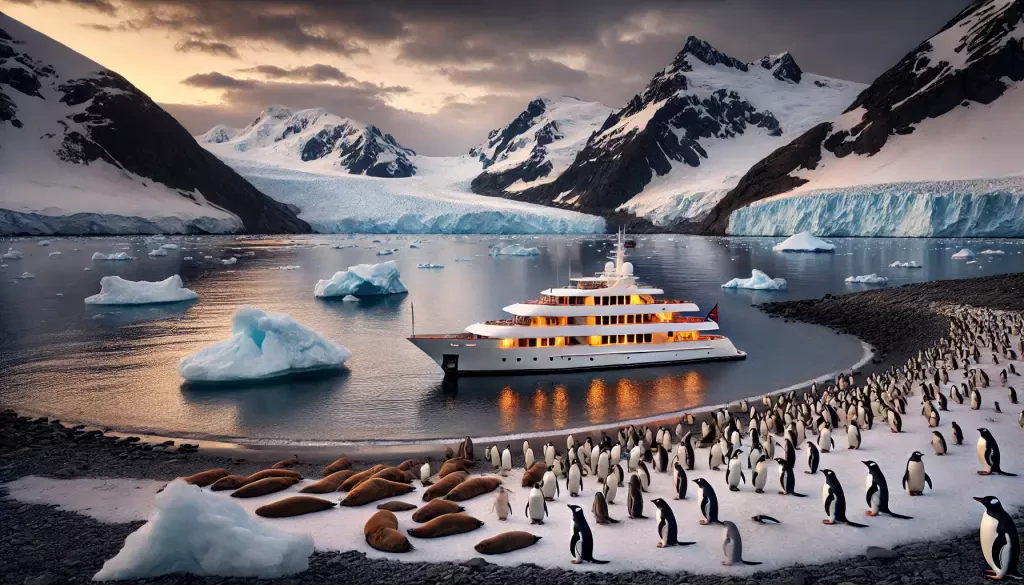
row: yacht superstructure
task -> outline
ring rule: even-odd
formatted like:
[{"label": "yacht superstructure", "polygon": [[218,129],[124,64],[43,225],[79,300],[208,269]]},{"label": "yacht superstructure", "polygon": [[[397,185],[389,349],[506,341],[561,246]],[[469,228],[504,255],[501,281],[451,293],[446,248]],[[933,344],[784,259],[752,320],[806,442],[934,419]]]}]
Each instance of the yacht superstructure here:
[{"label": "yacht superstructure", "polygon": [[408,339],[437,363],[447,375],[593,369],[714,360],[744,359],[747,354],[738,350],[727,337],[718,335],[717,306],[706,316],[693,316],[700,308],[690,301],[660,299],[663,290],[640,283],[625,255],[624,234],[619,234],[615,250],[604,270],[593,276],[571,278],[568,286],[543,290],[539,299],[512,304],[502,309],[513,318],[472,324],[462,334],[412,335]]}]

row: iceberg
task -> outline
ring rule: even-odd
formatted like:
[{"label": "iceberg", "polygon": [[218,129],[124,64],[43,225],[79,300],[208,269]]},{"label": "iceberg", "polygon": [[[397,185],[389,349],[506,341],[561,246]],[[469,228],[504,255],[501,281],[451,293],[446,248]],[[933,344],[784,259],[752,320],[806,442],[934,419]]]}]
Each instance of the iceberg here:
[{"label": "iceberg", "polygon": [[53,251],[48,254],[49,257],[57,257],[62,256],[62,252],[58,251]]},{"label": "iceberg", "polygon": [[541,253],[539,249],[535,247],[526,247],[516,244],[514,244],[509,246],[503,247],[496,246],[490,249],[489,255],[493,257],[500,256],[539,256]]},{"label": "iceberg", "polygon": [[390,261],[378,264],[362,264],[350,267],[345,271],[338,271],[329,280],[319,280],[315,286],[314,297],[318,298],[337,297],[352,295],[356,297],[407,293],[408,290],[400,278],[400,273],[394,261]]},{"label": "iceberg", "polygon": [[231,322],[233,335],[227,339],[204,348],[179,360],[178,372],[186,381],[208,383],[266,379],[307,371],[340,368],[352,355],[347,348],[328,340],[284,314],[267,313],[251,306],[242,306],[236,310]]},{"label": "iceberg", "polygon": [[421,240],[417,239],[413,240],[409,245],[409,249],[410,248],[416,249],[421,248],[423,242]]},{"label": "iceberg", "polygon": [[740,288],[758,290],[774,290],[778,291],[787,290],[788,286],[786,280],[781,278],[772,279],[764,272],[753,268],[750,279],[735,278],[722,285],[722,288]]},{"label": "iceberg", "polygon": [[150,578],[171,573],[187,573],[206,576],[275,578],[302,572],[307,569],[314,549],[311,535],[285,532],[252,516],[237,502],[186,483],[180,478],[170,483],[156,498],[156,509],[145,525],[128,536],[123,547],[116,556],[106,561],[93,580],[100,581]]},{"label": "iceberg", "polygon": [[845,282],[851,284],[855,283],[866,284],[887,284],[889,279],[885,277],[881,277],[874,273],[867,275],[846,277]]},{"label": "iceberg", "polygon": [[161,248],[152,250],[147,254],[151,257],[159,257],[168,256],[168,252]]},{"label": "iceberg", "polygon": [[834,245],[818,238],[813,235],[808,231],[803,231],[791,236],[782,242],[773,246],[773,250],[784,252],[833,252],[835,248]]},{"label": "iceberg", "polygon": [[1006,253],[1003,250],[999,250],[987,249],[982,251],[978,254],[987,255],[1002,255]]},{"label": "iceberg", "polygon": [[395,251],[396,250],[390,249],[381,249],[376,252],[377,257],[378,256],[382,256],[393,255]]},{"label": "iceberg", "polygon": [[161,249],[168,250],[175,250],[179,249],[179,245],[172,243],[165,243],[160,246]]},{"label": "iceberg", "polygon": [[421,269],[441,269],[445,266],[440,264],[426,263],[421,263],[416,266]]},{"label": "iceberg", "polygon": [[19,279],[34,279],[35,275],[32,273],[26,271],[17,277]]},{"label": "iceberg", "polygon": [[92,260],[97,261],[128,261],[134,258],[130,256],[127,253],[123,252],[108,255],[97,252],[92,255]]},{"label": "iceberg", "polygon": [[220,262],[224,265],[232,265],[236,263],[237,262],[237,258],[235,257],[231,257],[226,259],[221,259]]},{"label": "iceberg", "polygon": [[42,240],[38,242],[39,247],[40,246],[48,246],[50,245],[50,241],[48,240]]},{"label": "iceberg", "polygon": [[7,260],[23,259],[25,254],[13,248],[9,248],[7,252],[1,255],[0,254],[0,258]]},{"label": "iceberg", "polygon": [[93,305],[129,305],[170,303],[198,299],[198,294],[184,286],[180,275],[174,275],[163,280],[155,282],[145,281],[130,281],[117,276],[104,276],[100,282],[101,289],[100,293],[87,297],[84,302]]},{"label": "iceberg", "polygon": [[344,302],[359,302],[359,298],[353,295],[347,295],[341,299]]},{"label": "iceberg", "polygon": [[891,268],[924,268],[920,265],[915,261],[903,262],[899,261],[895,261],[888,266]]},{"label": "iceberg", "polygon": [[975,253],[971,250],[967,248],[964,248],[952,255],[952,259],[958,259],[956,260],[965,259],[970,259],[975,257]]}]

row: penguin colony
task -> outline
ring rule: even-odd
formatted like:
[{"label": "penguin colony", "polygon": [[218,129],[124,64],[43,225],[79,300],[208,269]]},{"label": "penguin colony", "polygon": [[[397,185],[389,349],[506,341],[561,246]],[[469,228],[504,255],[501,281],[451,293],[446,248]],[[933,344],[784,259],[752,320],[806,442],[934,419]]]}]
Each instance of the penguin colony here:
[{"label": "penguin colony", "polygon": [[[394,500],[377,506],[385,512],[366,525],[366,541],[379,550],[396,553],[414,550],[417,538],[435,538],[477,530],[485,521],[465,513],[465,500],[489,498],[488,510],[499,523],[520,518],[530,522],[522,528],[550,523],[552,506],[568,506],[572,519],[567,531],[568,560],[574,563],[609,563],[599,552],[615,550],[615,542],[596,543],[590,522],[611,527],[649,521],[651,547],[687,547],[709,537],[706,527],[677,523],[675,510],[694,505],[701,518],[699,525],[720,527],[723,565],[758,565],[743,557],[742,525],[752,523],[776,525],[788,520],[759,514],[744,519],[719,505],[716,489],[727,489],[753,500],[771,491],[793,500],[793,506],[819,507],[823,524],[870,530],[871,522],[854,520],[882,516],[913,524],[892,500],[894,492],[917,498],[942,489],[926,470],[942,464],[947,453],[971,453],[955,416],[967,409],[996,413],[994,392],[1005,392],[1010,406],[1018,403],[1013,384],[1020,378],[1013,364],[1024,351],[1022,314],[960,308],[948,310],[949,335],[900,366],[862,378],[857,374],[843,374],[821,387],[814,383],[807,392],[764,397],[755,403],[744,401],[701,418],[686,414],[674,427],[629,426],[580,441],[570,434],[563,446],[521,444],[523,467],[521,486],[509,482],[513,464],[512,444],[483,448],[483,460],[475,459],[472,441],[467,438],[434,475],[429,462],[407,461],[396,467],[378,465],[356,474],[345,457],[324,468],[324,478],[300,490],[306,493],[350,492],[339,501],[342,506],[361,505],[416,490],[416,479],[424,488],[418,509]],[[904,469],[885,469],[865,457],[865,485],[843,485],[828,464],[835,452],[883,444],[890,433],[905,433],[903,419],[920,415],[929,432],[920,434],[919,450],[908,453]],[[1018,577],[1019,540],[1013,522],[996,495],[982,494],[973,498],[984,507],[979,536],[991,578]],[[234,490],[234,497],[253,497],[286,490],[299,481],[297,472],[276,468],[243,478],[215,469],[185,479],[197,485]],[[998,445],[997,431],[983,427],[975,430],[979,476],[1015,477]],[[256,512],[273,518],[330,511],[336,502],[304,496],[289,498]],[[521,530],[501,533],[481,541],[476,548],[483,554],[500,554],[535,545],[542,538]],[[821,477],[821,502],[796,490],[797,475]],[[671,500],[650,494],[652,482],[671,485]],[[1004,367],[995,381],[979,365]],[[992,483],[994,490],[1021,489],[1014,483]],[[705,467],[711,473],[689,480],[687,473]],[[490,473],[482,477],[469,475],[482,467]],[[555,546],[549,535],[542,546]],[[1016,418],[1024,428],[1023,410]],[[964,381],[953,384],[951,374]]]}]

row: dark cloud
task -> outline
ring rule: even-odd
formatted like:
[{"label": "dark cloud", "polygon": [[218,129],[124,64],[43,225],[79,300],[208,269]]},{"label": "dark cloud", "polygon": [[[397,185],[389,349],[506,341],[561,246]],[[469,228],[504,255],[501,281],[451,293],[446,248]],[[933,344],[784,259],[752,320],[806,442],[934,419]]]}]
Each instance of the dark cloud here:
[{"label": "dark cloud", "polygon": [[334,81],[348,83],[357,81],[336,67],[324,64],[314,64],[307,66],[301,66],[290,69],[283,68],[273,65],[260,65],[253,67],[240,69],[236,71],[248,73],[257,73],[269,79],[289,79],[316,82]]},{"label": "dark cloud", "polygon": [[67,4],[113,16],[117,14],[117,9],[111,1],[107,0],[7,0],[13,3],[26,5],[47,4]]},{"label": "dark cloud", "polygon": [[194,87],[208,89],[249,89],[255,87],[258,83],[251,80],[239,79],[217,72],[212,72],[208,73],[195,74],[183,80],[182,84]]},{"label": "dark cloud", "polygon": [[175,46],[175,50],[179,52],[200,52],[218,56],[222,56],[237,59],[239,56],[236,49],[232,46],[226,43],[217,41],[210,41],[197,38],[189,38],[178,42]]},{"label": "dark cloud", "polygon": [[591,78],[587,72],[572,68],[556,61],[544,58],[538,59],[523,57],[509,59],[505,66],[494,65],[476,69],[464,69],[448,68],[443,70],[444,74],[454,82],[459,84],[520,92],[524,90],[547,91],[553,88],[561,89],[563,93],[577,93],[578,88],[587,85]]}]

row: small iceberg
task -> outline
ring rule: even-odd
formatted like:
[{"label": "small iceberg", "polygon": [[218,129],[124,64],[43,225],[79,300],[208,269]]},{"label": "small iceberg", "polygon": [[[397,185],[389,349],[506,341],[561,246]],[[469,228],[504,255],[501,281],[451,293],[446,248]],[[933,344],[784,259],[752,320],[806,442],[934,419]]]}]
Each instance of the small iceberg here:
[{"label": "small iceberg", "polygon": [[121,252],[109,255],[97,252],[92,255],[92,260],[97,261],[129,261],[134,258],[124,252]]},{"label": "small iceberg", "polygon": [[1006,253],[1002,250],[999,250],[987,249],[982,251],[978,254],[985,255],[1002,255]]},{"label": "small iceberg", "polygon": [[38,242],[39,247],[40,246],[44,246],[43,247],[51,245],[49,240],[42,240]]},{"label": "small iceberg", "polygon": [[417,239],[410,242],[409,247],[410,248],[416,249],[421,248],[423,242],[421,240]]},{"label": "small iceberg", "polygon": [[284,265],[286,266],[281,266],[269,267],[269,270],[275,270],[288,271],[301,269],[299,265]]},{"label": "small iceberg", "polygon": [[493,257],[500,256],[516,256],[520,257],[533,256],[539,256],[541,253],[539,249],[535,247],[526,247],[516,244],[504,247],[496,246],[490,249],[489,255]]},{"label": "small iceberg", "polygon": [[888,278],[879,276],[874,273],[867,275],[846,277],[845,282],[849,284],[857,283],[862,284],[879,284],[883,285],[888,283]]},{"label": "small iceberg", "polygon": [[237,258],[235,257],[231,257],[229,258],[220,260],[221,264],[226,265],[233,265],[237,262]]},{"label": "small iceberg", "polygon": [[84,302],[93,305],[130,305],[170,303],[197,299],[198,295],[194,291],[183,287],[183,282],[179,275],[174,275],[163,280],[155,282],[145,281],[130,281],[117,276],[104,276],[100,282],[101,289],[100,293],[87,297]]},{"label": "small iceberg", "polygon": [[377,257],[378,256],[384,256],[393,255],[395,251],[396,250],[390,249],[381,249],[376,252]]},{"label": "small iceberg", "polygon": [[444,265],[439,264],[427,263],[421,263],[416,266],[421,269],[443,269]]},{"label": "small iceberg", "polygon": [[471,262],[474,260],[471,258],[457,258],[456,257],[455,262]]},{"label": "small iceberg", "polygon": [[179,249],[179,245],[172,243],[168,243],[161,245],[160,248],[166,250],[175,250]]},{"label": "small iceberg", "polygon": [[205,491],[178,478],[157,494],[155,511],[145,524],[126,538],[123,548],[112,558],[106,561],[93,581],[140,579],[175,573],[186,573],[203,576],[277,578],[302,572],[307,569],[314,549],[312,536],[287,532],[262,521],[248,512],[235,500]]},{"label": "small iceberg", "polygon": [[964,248],[952,255],[952,259],[958,259],[956,260],[965,259],[970,259],[975,257],[975,253],[971,250],[967,248]]},{"label": "small iceberg", "polygon": [[347,295],[341,299],[344,302],[359,302],[359,298],[355,296],[351,295]]},{"label": "small iceberg", "polygon": [[787,290],[788,286],[786,280],[781,278],[772,279],[764,272],[753,268],[750,279],[735,278],[722,285],[722,288],[739,288],[757,290],[774,290],[778,291]]},{"label": "small iceberg", "polygon": [[335,297],[343,297],[347,295],[352,295],[356,297],[407,293],[408,290],[400,278],[400,273],[394,261],[390,261],[378,264],[362,264],[350,267],[345,271],[338,271],[329,280],[319,280],[315,286],[314,297],[320,298]]},{"label": "small iceberg", "polygon": [[359,247],[355,244],[338,244],[333,246],[334,249],[338,249],[339,250],[344,249],[355,248]]},{"label": "small iceberg", "polygon": [[151,257],[161,257],[168,256],[168,252],[161,248],[152,250],[147,254]]},{"label": "small iceberg", "polygon": [[53,251],[48,254],[49,257],[57,257],[62,256],[62,252],[60,251]]},{"label": "small iceberg", "polygon": [[25,280],[26,279],[34,279],[35,275],[32,273],[26,271],[17,277],[19,279]]},{"label": "small iceberg", "polygon": [[835,246],[830,243],[813,236],[809,231],[803,231],[788,238],[782,242],[773,246],[773,251],[788,252],[834,252]]},{"label": "small iceberg", "polygon": [[7,252],[1,255],[0,254],[0,258],[7,260],[23,259],[25,254],[13,248],[9,248]]},{"label": "small iceberg", "polygon": [[891,268],[923,268],[923,266],[918,264],[914,261],[905,262],[895,261],[888,266]]},{"label": "small iceberg", "polygon": [[251,306],[241,306],[232,317],[232,337],[204,348],[179,360],[178,372],[186,381],[208,383],[266,379],[314,370],[339,369],[352,355],[347,348],[328,340],[284,314],[267,313]]}]

